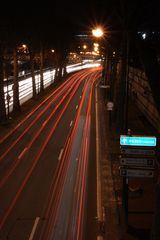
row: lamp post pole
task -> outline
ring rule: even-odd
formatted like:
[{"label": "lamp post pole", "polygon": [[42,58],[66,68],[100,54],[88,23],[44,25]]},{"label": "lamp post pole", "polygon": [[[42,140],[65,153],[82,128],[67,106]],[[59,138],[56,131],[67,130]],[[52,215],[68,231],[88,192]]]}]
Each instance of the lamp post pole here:
[{"label": "lamp post pole", "polygon": [[[92,30],[92,34],[95,38],[100,39],[103,37],[104,33],[103,29],[100,27],[98,27]],[[105,51],[104,62],[103,60],[102,75],[101,83],[104,84],[105,84],[105,80],[106,66],[107,56]]]}]

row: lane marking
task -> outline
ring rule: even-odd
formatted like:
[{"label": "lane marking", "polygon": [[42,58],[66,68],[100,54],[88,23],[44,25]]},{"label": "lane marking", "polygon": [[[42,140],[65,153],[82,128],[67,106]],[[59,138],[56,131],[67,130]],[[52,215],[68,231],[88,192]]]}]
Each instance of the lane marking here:
[{"label": "lane marking", "polygon": [[84,92],[85,84],[82,89],[82,94]]},{"label": "lane marking", "polygon": [[47,124],[47,120],[41,125],[44,126]]},{"label": "lane marking", "polygon": [[29,240],[32,240],[33,238],[37,227],[40,219],[40,217],[36,217],[32,230],[30,236],[29,235]]},{"label": "lane marking", "polygon": [[71,127],[73,123],[73,119],[70,123],[70,127]]},{"label": "lane marking", "polygon": [[58,159],[60,162],[63,152],[64,149],[62,148],[59,155]]},{"label": "lane marking", "polygon": [[71,174],[69,182],[70,181],[71,182],[73,178],[73,174],[72,176]]},{"label": "lane marking", "polygon": [[27,147],[23,149],[23,150],[18,157],[18,159],[21,159],[27,150],[28,148]]}]

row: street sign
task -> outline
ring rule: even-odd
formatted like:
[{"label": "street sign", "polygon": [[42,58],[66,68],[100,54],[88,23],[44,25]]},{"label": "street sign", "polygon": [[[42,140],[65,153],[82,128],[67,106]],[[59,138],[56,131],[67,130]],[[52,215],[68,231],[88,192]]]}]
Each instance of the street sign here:
[{"label": "street sign", "polygon": [[134,167],[133,166],[137,168],[154,168],[155,159],[153,158],[143,158],[137,157],[139,158],[124,157],[120,157],[120,161],[121,165],[126,166],[130,166]]},{"label": "street sign", "polygon": [[107,110],[109,111],[113,111],[114,103],[110,101],[107,103]]},{"label": "street sign", "polygon": [[127,148],[123,146],[122,146],[120,150],[121,152],[121,154],[130,155],[144,155],[151,156],[155,155],[155,150],[153,149],[149,149],[145,148],[147,149],[135,148]]},{"label": "street sign", "polygon": [[143,169],[133,169],[127,168],[129,169],[124,168],[120,168],[120,175],[124,177],[131,177],[146,178],[152,178],[154,176],[154,172],[153,170]]},{"label": "street sign", "polygon": [[150,136],[152,137],[139,136],[135,136],[121,135],[120,138],[120,145],[125,146],[138,146],[155,147],[156,145],[156,137],[152,136],[154,137]]}]

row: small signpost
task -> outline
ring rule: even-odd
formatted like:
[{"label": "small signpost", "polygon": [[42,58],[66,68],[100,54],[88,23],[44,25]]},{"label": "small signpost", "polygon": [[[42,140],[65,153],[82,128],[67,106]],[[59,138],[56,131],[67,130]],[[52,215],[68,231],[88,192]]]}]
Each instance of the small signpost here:
[{"label": "small signpost", "polygon": [[155,158],[144,158],[136,157],[138,158],[133,157],[135,158],[131,157],[120,157],[120,162],[121,166],[125,166],[134,167],[132,166],[136,167],[136,166],[144,168],[154,168],[154,166]]},{"label": "small signpost", "polygon": [[125,212],[126,220],[127,223],[128,221],[128,179],[131,178],[153,178],[154,176],[154,170],[156,149],[155,149],[157,142],[156,137],[154,136],[134,136],[127,134],[129,135],[121,135],[120,138],[120,174],[123,178],[123,204]]},{"label": "small signpost", "polygon": [[145,169],[136,169],[130,168],[132,169],[126,168],[122,168],[120,169],[121,175],[121,176],[126,177],[139,177],[152,178],[154,174],[154,171],[153,170]]},{"label": "small signpost", "polygon": [[131,136],[121,135],[120,138],[120,145],[123,146],[137,146],[144,147],[142,146],[149,147],[155,147],[156,145],[156,137],[151,137],[135,136]]},{"label": "small signpost", "polygon": [[[120,161],[120,175],[124,177],[124,170],[126,170],[125,178],[126,177],[153,177],[153,171],[152,172],[152,174],[148,175],[148,169],[152,169],[153,170],[154,166],[155,158],[155,149],[157,142],[156,137],[154,136],[137,136],[121,135],[120,138],[120,154],[121,152]],[[139,170],[141,170],[143,174],[140,174]]]},{"label": "small signpost", "polygon": [[107,110],[109,111],[113,111],[114,105],[114,103],[110,101],[107,103]]},{"label": "small signpost", "polygon": [[155,155],[155,151],[156,150],[152,149],[144,148],[146,149],[142,148],[131,148],[121,147],[120,151],[122,155],[130,155],[134,156],[132,155],[136,156],[134,155],[141,156],[153,156]]}]

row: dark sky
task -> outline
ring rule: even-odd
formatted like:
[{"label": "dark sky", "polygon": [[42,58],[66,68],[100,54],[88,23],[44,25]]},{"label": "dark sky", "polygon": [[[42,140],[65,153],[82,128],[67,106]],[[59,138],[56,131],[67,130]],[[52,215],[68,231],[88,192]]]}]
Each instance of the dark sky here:
[{"label": "dark sky", "polygon": [[160,24],[159,15],[159,8],[158,1],[154,0],[85,0],[87,1],[79,0],[64,0],[56,0],[48,1],[50,0],[28,1],[24,2],[7,2],[1,10],[0,19],[1,20],[0,25],[3,30],[8,32],[20,34],[23,33],[30,35],[35,34],[33,35],[40,34],[48,37],[50,36],[58,39],[60,35],[63,38],[67,34],[75,34],[81,32],[89,32],[94,25],[100,24],[109,29],[119,28],[123,22],[127,20],[129,23],[129,28],[135,27],[144,28],[159,28]]}]

